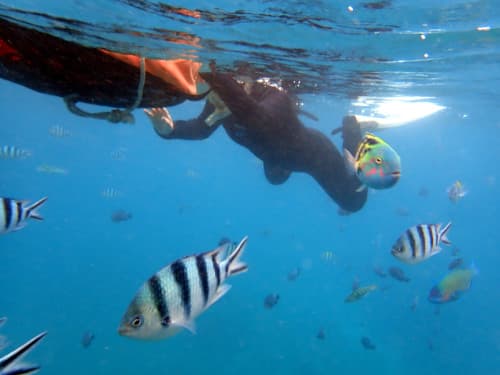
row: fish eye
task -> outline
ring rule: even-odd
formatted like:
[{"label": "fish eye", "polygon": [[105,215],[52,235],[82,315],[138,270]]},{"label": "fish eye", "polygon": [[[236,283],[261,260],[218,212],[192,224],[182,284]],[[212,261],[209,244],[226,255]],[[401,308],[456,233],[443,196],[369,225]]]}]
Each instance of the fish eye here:
[{"label": "fish eye", "polygon": [[142,326],[143,322],[143,317],[140,315],[136,315],[138,316],[134,316],[130,321],[130,326],[134,328],[138,328]]},{"label": "fish eye", "polygon": [[382,164],[382,158],[379,156],[378,155],[375,159],[375,163],[379,165]]},{"label": "fish eye", "polygon": [[165,327],[168,327],[169,326],[171,321],[170,320],[170,316],[166,315],[168,316],[163,317],[161,321],[161,325]]}]

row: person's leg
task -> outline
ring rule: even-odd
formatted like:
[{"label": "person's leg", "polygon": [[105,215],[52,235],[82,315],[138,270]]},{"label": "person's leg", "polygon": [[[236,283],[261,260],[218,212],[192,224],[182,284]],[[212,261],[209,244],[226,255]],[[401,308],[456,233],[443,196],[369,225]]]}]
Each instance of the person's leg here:
[{"label": "person's leg", "polygon": [[343,148],[348,150],[353,156],[355,155],[359,144],[362,140],[363,137],[360,126],[355,116],[346,116],[343,118],[342,125]]}]

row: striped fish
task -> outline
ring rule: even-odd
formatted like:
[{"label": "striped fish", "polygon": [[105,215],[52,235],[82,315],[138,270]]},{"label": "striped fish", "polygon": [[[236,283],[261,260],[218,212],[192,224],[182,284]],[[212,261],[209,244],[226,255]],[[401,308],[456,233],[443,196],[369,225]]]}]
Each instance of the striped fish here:
[{"label": "striped fish", "polygon": [[54,137],[60,138],[67,137],[71,136],[71,132],[63,127],[64,126],[57,125],[55,125],[49,128],[49,134]]},{"label": "striped fish", "polygon": [[393,246],[391,252],[395,257],[404,262],[413,264],[418,263],[442,251],[439,245],[441,242],[447,245],[451,244],[446,235],[451,226],[451,221],[443,227],[441,224],[423,224],[414,226],[406,230],[399,238]]},{"label": "striped fish", "polygon": [[25,159],[31,156],[31,152],[27,150],[19,148],[15,146],[7,145],[5,145],[0,147],[0,159]]},{"label": "striped fish", "polygon": [[182,258],[173,262],[159,271],[143,284],[131,302],[121,321],[118,331],[120,335],[144,340],[160,339],[172,336],[185,328],[195,333],[194,319],[227,293],[231,287],[223,282],[229,277],[247,271],[247,265],[239,261],[247,242],[246,236],[227,257],[223,258],[228,252],[228,246],[224,245],[208,252]]},{"label": "striped fish", "polygon": [[20,359],[30,351],[48,332],[42,332],[14,350],[6,355],[0,359],[0,375],[12,375],[31,374],[39,370],[41,366],[33,365],[24,365],[20,363]]},{"label": "striped fish", "polygon": [[0,234],[18,230],[23,228],[26,224],[26,220],[30,218],[38,220],[43,220],[42,216],[39,215],[36,209],[42,205],[49,198],[45,197],[29,205],[27,201],[17,200],[9,198],[0,198]]},{"label": "striped fish", "polygon": [[101,196],[107,199],[111,199],[118,198],[122,196],[122,192],[119,190],[115,188],[111,187],[108,187],[101,191]]}]

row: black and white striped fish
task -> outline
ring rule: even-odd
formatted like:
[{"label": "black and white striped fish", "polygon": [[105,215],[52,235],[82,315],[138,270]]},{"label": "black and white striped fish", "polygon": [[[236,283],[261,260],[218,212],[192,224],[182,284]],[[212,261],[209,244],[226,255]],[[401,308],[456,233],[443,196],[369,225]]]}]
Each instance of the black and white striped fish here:
[{"label": "black and white striped fish", "polygon": [[110,199],[118,198],[122,196],[122,192],[119,190],[115,188],[111,187],[108,187],[101,191],[101,196],[105,198]]},{"label": "black and white striped fish", "polygon": [[184,328],[195,332],[194,319],[228,292],[231,287],[223,282],[229,277],[247,271],[247,265],[239,261],[247,242],[246,236],[227,257],[223,258],[228,251],[226,244],[219,247],[214,250],[196,255],[188,256],[175,261],[159,271],[143,284],[131,302],[121,321],[118,331],[120,335],[138,339],[151,340],[165,338],[174,335]]},{"label": "black and white striped fish", "polygon": [[26,224],[26,220],[30,218],[38,220],[43,220],[43,217],[35,210],[39,207],[49,198],[45,197],[31,204],[26,201],[7,198],[0,198],[0,234],[18,230],[23,228]]},{"label": "black and white striped fish", "polygon": [[451,244],[446,235],[451,226],[451,221],[443,227],[441,224],[422,224],[414,226],[406,230],[399,238],[393,246],[391,252],[398,259],[406,263],[418,263],[442,251],[439,245],[441,242],[447,245]]},{"label": "black and white striped fish", "polygon": [[15,146],[7,145],[5,145],[0,147],[0,159],[25,159],[31,156],[31,152],[27,150],[19,148]]},{"label": "black and white striped fish", "polygon": [[71,132],[62,126],[60,125],[55,125],[49,128],[49,134],[54,137],[60,138],[67,137],[71,136]]}]

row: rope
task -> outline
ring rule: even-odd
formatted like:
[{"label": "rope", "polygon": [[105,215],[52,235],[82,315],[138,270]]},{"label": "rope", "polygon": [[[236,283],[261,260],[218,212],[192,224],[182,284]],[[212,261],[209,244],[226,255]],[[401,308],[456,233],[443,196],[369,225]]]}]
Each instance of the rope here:
[{"label": "rope", "polygon": [[98,112],[88,112],[78,107],[77,103],[79,99],[79,94],[72,94],[63,98],[66,105],[69,111],[77,115],[82,117],[107,120],[112,123],[124,123],[133,124],[135,121],[132,112],[141,104],[145,82],[145,61],[144,57],[140,57],[140,74],[136,98],[133,104],[125,109],[114,109],[110,111]]}]

